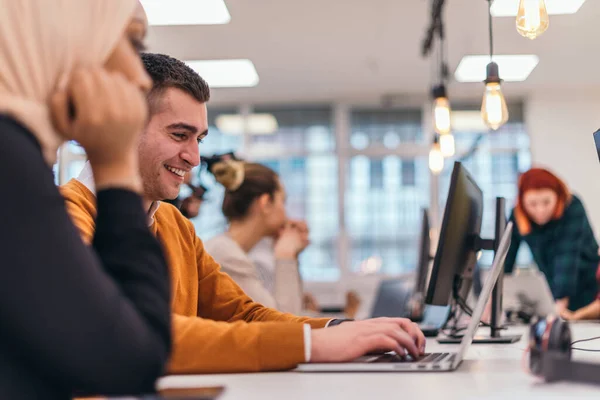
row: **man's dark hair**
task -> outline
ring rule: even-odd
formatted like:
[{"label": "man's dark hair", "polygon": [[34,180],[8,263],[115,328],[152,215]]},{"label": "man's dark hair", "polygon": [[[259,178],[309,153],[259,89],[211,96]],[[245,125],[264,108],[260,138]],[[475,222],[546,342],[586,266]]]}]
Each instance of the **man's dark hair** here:
[{"label": "man's dark hair", "polygon": [[153,87],[148,96],[150,114],[154,114],[159,104],[160,97],[166,89],[173,87],[182,90],[193,97],[199,102],[204,103],[208,101],[210,97],[210,90],[208,85],[204,79],[197,73],[183,62],[167,55],[152,53],[142,53],[141,58],[146,70],[150,76],[153,82]]}]

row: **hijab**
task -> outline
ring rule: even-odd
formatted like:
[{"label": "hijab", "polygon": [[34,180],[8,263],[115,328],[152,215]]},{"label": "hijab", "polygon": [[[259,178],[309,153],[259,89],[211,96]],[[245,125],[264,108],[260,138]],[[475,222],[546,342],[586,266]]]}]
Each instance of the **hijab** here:
[{"label": "hijab", "polygon": [[66,139],[53,127],[48,100],[56,90],[65,86],[73,69],[77,67],[97,67],[103,65],[122,36],[132,17],[147,19],[138,0],[0,0],[0,76],[0,113],[12,117],[30,130],[39,142],[46,162],[51,165],[55,162],[58,148]]}]

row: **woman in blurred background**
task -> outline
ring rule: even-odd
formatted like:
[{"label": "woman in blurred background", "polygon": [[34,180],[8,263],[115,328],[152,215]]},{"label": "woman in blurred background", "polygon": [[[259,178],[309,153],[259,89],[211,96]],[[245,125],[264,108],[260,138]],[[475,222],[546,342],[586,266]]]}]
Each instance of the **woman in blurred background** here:
[{"label": "woman in blurred background", "polygon": [[[308,232],[305,225],[290,222],[287,218],[285,208],[285,190],[276,173],[264,165],[244,162],[232,159],[226,159],[209,166],[217,181],[225,187],[225,193],[222,210],[229,223],[229,227],[226,232],[208,241],[205,245],[208,252],[220,264],[223,271],[229,274],[252,299],[268,307],[276,308],[281,311],[300,314],[302,310],[302,286],[298,268],[298,255],[309,245]],[[264,238],[276,238],[274,245],[275,267],[273,271],[260,270],[254,262],[249,258],[248,253]]]},{"label": "woman in blurred background", "polygon": [[[0,176],[0,186],[3,191],[0,209],[0,271],[0,399],[70,399],[74,395],[97,394],[140,394],[154,392],[156,379],[163,371],[170,350],[170,325],[168,272],[159,244],[149,230],[140,195],[141,190],[136,145],[148,114],[144,93],[152,87],[138,54],[146,32],[146,17],[136,0],[0,0],[0,162],[3,172]],[[85,245],[67,214],[63,199],[54,183],[52,169],[59,145],[68,140],[75,140],[85,149],[93,170],[97,194],[96,234],[91,246]]]},{"label": "woman in blurred background", "polygon": [[513,270],[517,253],[522,240],[528,244],[536,264],[546,277],[555,300],[557,313],[566,317],[569,310],[573,311],[590,304],[594,299],[598,291],[595,275],[600,261],[597,243],[582,202],[578,197],[572,194],[564,182],[547,170],[533,167],[519,178],[517,203],[510,217],[516,227],[513,231],[511,246],[505,264],[505,271],[510,274]]},{"label": "woman in blurred background", "polygon": [[[599,291],[597,297],[589,304],[577,310],[572,312],[568,310],[562,314],[563,318],[570,320],[589,320],[593,319],[596,320],[600,319],[600,290]],[[596,276],[598,283],[599,289],[600,287],[600,269],[599,267]]]}]

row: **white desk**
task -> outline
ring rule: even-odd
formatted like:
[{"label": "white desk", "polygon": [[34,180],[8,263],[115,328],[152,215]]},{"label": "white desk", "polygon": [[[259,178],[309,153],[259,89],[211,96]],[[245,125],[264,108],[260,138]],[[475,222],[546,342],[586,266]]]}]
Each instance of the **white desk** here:
[{"label": "white desk", "polygon": [[[277,399],[285,400],[308,399],[347,400],[360,399],[372,400],[387,399],[437,399],[441,400],[490,399],[515,400],[520,399],[600,399],[600,386],[582,385],[562,382],[547,384],[524,372],[522,368],[522,358],[528,337],[526,333],[518,344],[477,345],[471,345],[465,360],[455,372],[423,373],[414,372],[406,373],[310,373],[292,372],[241,374],[171,376],[160,379],[159,388],[223,385],[227,388],[221,399],[252,400]],[[573,324],[572,328],[573,340],[583,339],[600,335],[600,324]],[[573,359],[600,362],[600,353],[574,351]],[[429,339],[426,351],[453,351],[457,345],[440,345],[433,339]],[[600,349],[600,340],[575,345],[583,348]],[[525,333],[526,327],[510,328],[507,333]],[[482,328],[481,334],[487,333],[486,329]]]}]

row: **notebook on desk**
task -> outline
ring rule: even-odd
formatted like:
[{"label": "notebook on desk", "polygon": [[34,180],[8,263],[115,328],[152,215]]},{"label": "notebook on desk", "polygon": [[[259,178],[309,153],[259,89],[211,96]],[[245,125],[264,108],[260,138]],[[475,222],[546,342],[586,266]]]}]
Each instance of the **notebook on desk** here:
[{"label": "notebook on desk", "polygon": [[400,357],[392,352],[381,355],[369,356],[364,356],[347,363],[310,363],[300,364],[295,371],[308,372],[361,372],[373,371],[408,372],[412,371],[427,372],[450,371],[457,369],[472,342],[478,327],[487,302],[491,295],[494,286],[503,267],[510,243],[510,239],[512,231],[512,223],[509,223],[502,237],[493,263],[475,307],[468,327],[457,352],[447,353],[435,353],[427,354],[417,360],[409,357]]}]

